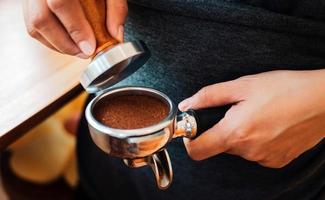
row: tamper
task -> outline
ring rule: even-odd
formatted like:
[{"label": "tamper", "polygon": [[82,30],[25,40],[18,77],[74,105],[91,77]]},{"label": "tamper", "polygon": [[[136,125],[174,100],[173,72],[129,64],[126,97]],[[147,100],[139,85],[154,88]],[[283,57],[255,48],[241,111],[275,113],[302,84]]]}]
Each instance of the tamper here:
[{"label": "tamper", "polygon": [[83,9],[87,19],[89,22],[94,32],[96,40],[97,46],[96,50],[92,58],[92,60],[83,74],[80,81],[82,85],[88,93],[95,93],[122,80],[134,72],[146,62],[150,58],[150,53],[145,44],[141,41],[135,41],[120,43],[109,34],[106,27],[106,0],[80,0]]}]

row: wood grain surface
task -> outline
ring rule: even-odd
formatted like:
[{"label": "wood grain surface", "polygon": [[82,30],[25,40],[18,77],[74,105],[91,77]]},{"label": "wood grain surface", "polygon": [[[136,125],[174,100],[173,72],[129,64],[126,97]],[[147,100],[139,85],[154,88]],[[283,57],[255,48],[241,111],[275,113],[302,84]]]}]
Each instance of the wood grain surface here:
[{"label": "wood grain surface", "polygon": [[21,2],[20,0],[0,0],[0,84],[0,150],[4,149],[17,138],[61,107],[63,105],[82,91],[79,81],[80,74],[89,61],[79,59],[69,56],[62,55],[46,48],[35,40],[29,37],[24,26]]}]

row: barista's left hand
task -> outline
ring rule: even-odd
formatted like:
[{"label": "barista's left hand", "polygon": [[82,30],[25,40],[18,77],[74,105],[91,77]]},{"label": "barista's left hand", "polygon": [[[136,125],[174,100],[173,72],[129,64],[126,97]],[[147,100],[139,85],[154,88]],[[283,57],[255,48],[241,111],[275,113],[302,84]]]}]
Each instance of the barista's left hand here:
[{"label": "barista's left hand", "polygon": [[223,152],[237,155],[251,161],[255,161],[264,166],[274,168],[280,168],[286,165],[303,153],[318,144],[325,136],[325,70],[316,70],[312,71],[276,71],[247,76],[232,81],[211,85],[203,88],[193,96],[180,103],[179,109],[184,111],[190,108],[197,109],[220,106],[227,104],[234,104],[222,120],[197,138],[191,141],[186,139],[184,141],[188,154],[195,160],[202,160],[216,155]]}]

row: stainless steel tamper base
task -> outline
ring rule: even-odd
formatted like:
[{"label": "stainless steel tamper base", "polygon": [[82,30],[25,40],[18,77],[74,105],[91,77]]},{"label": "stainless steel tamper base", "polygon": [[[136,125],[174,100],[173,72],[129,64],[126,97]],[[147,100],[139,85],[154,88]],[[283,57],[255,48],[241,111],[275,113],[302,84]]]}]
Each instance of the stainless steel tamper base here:
[{"label": "stainless steel tamper base", "polygon": [[122,43],[118,44],[111,48],[108,48],[103,50],[95,56],[84,72],[81,76],[80,80],[81,84],[85,89],[89,93],[95,93],[111,86],[132,74],[148,60],[150,56],[150,52],[144,43],[141,41],[136,40],[136,41]]}]

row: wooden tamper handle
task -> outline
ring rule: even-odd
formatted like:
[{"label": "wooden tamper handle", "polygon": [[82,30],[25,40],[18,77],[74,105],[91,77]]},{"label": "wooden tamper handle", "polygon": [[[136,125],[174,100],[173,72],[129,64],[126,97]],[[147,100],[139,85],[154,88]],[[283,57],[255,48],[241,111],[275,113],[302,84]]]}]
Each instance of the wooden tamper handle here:
[{"label": "wooden tamper handle", "polygon": [[106,0],[80,0],[83,9],[87,19],[89,22],[94,32],[96,40],[96,50],[92,57],[93,57],[98,53],[104,49],[111,47],[117,44],[119,42],[111,36],[107,30],[106,25]]}]

